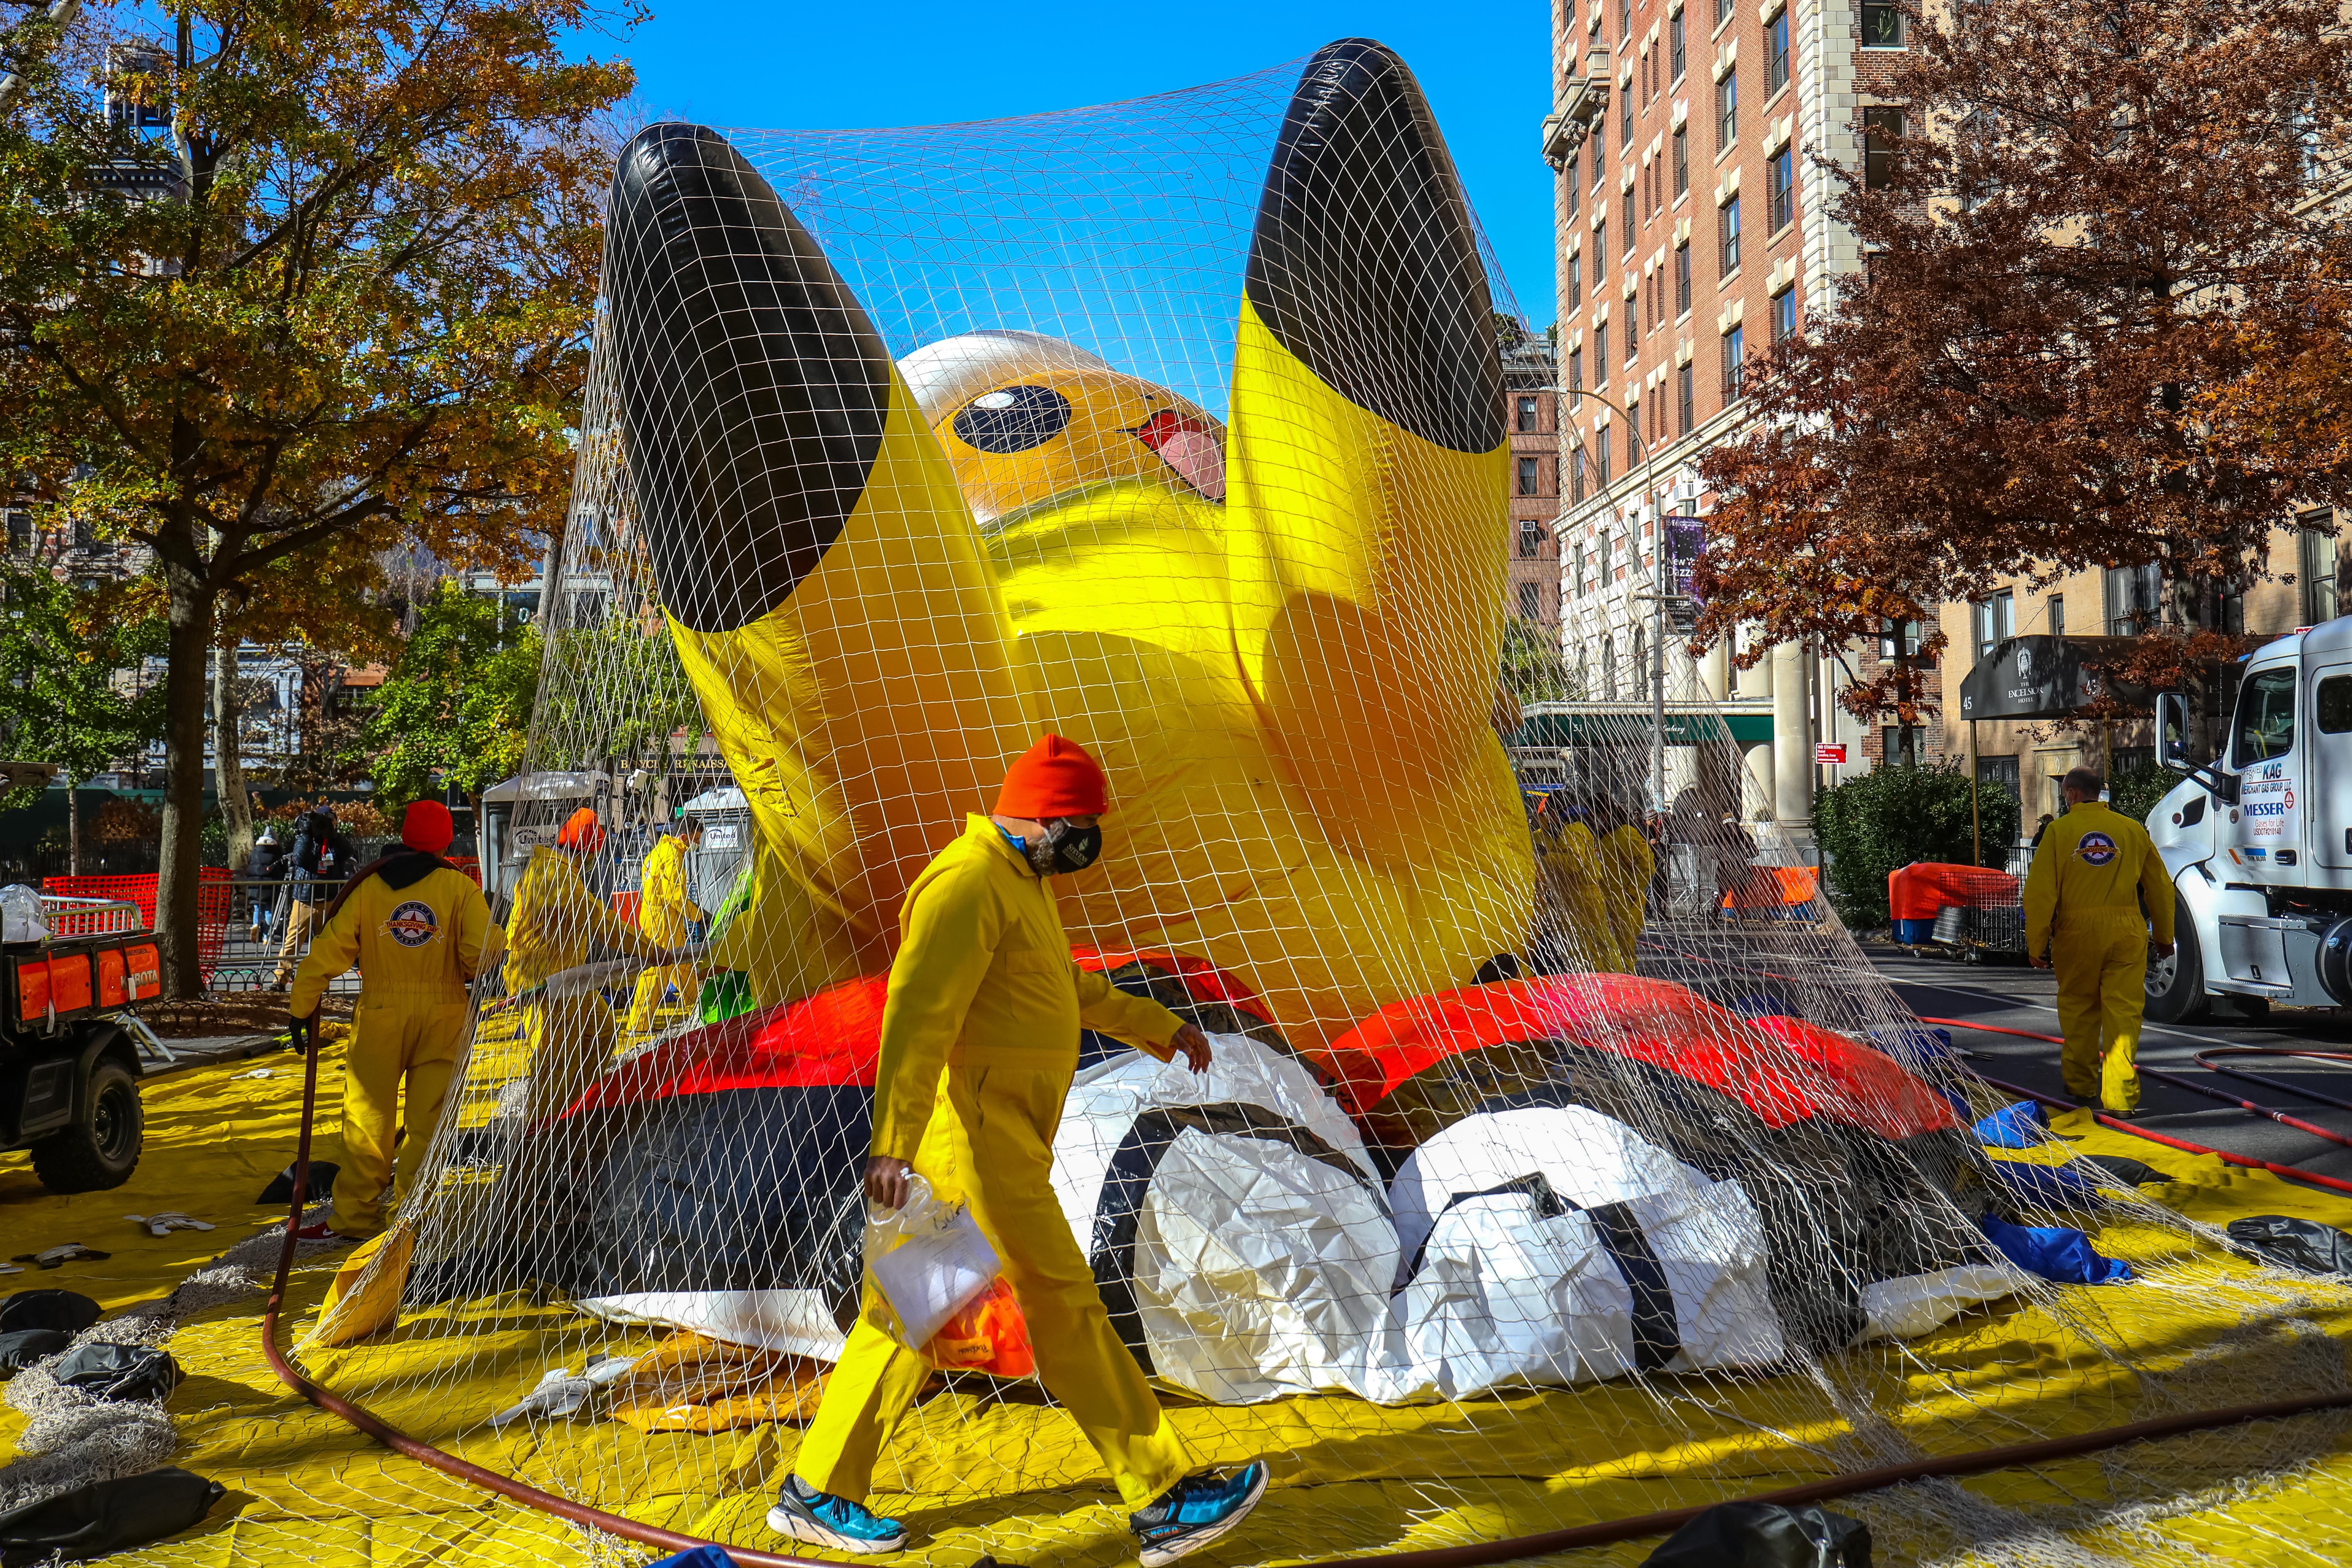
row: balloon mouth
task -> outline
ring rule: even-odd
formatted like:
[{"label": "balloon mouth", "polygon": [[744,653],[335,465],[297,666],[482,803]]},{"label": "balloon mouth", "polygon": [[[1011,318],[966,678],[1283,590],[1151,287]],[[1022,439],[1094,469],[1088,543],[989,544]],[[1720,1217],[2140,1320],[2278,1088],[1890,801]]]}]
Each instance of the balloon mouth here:
[{"label": "balloon mouth", "polygon": [[1224,497],[1224,457],[1222,444],[1212,426],[1168,408],[1156,411],[1143,425],[1129,432],[1199,492],[1211,500],[1222,501]]}]

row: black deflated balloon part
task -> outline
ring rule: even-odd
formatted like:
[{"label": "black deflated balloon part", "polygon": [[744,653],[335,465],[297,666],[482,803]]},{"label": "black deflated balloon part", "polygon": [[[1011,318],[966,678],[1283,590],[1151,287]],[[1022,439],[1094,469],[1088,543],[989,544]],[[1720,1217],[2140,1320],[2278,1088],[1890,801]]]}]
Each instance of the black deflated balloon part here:
[{"label": "black deflated balloon part", "polygon": [[1018,385],[993,390],[973,400],[956,414],[951,426],[958,438],[978,450],[1001,456],[1037,447],[1065,431],[1072,419],[1072,408],[1067,399],[1051,387]]}]

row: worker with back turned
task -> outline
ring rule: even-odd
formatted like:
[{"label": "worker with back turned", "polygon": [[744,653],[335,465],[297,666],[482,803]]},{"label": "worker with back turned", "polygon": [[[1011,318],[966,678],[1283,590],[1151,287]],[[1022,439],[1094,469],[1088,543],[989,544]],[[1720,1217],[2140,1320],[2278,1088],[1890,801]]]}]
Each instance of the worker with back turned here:
[{"label": "worker with back turned", "polygon": [[[448,808],[429,799],[406,807],[399,847],[355,874],[325,910],[322,924],[294,977],[289,1011],[299,1025],[313,1020],[328,984],[357,963],[363,978],[346,1058],[342,1116],[342,1159],[335,1179],[331,1216],[302,1231],[307,1239],[362,1239],[383,1229],[383,1194],[393,1184],[397,1147],[404,1197],[441,1114],[453,1071],[465,1040],[469,985],[493,926],[480,887],[442,858],[454,835]],[[398,1115],[404,1087],[405,1115]]]},{"label": "worker with back turned", "polygon": [[[693,927],[707,918],[688,894],[686,858],[698,846],[703,833],[699,818],[688,817],[671,833],[658,838],[642,864],[637,923],[642,934],[666,947],[677,948],[688,943]],[[643,1034],[652,1027],[661,1001],[669,989],[676,986],[684,1003],[692,1004],[697,970],[692,964],[648,966],[637,978],[625,1028],[630,1035]]]},{"label": "worker with back turned", "polygon": [[2105,781],[2090,768],[2075,768],[2061,783],[2069,809],[2049,826],[2031,864],[2024,888],[2027,952],[2035,967],[2054,967],[2062,1032],[2062,1076],[2068,1093],[2125,1117],[2137,1112],[2140,1093],[2135,1057],[2145,1002],[2145,977],[2149,955],[2173,952],[2175,896],[2166,869],[2143,825],[2115,811],[2100,799]]},{"label": "worker with back turned", "polygon": [[[1156,1568],[1223,1537],[1258,1503],[1269,1474],[1262,1461],[1228,1473],[1190,1471],[1184,1447],[1111,1320],[1052,1184],[1054,1138],[1078,1060],[1080,1029],[1090,1028],[1202,1072],[1212,1058],[1207,1037],[1156,1002],[1127,994],[1074,964],[1048,877],[1085,869],[1100,855],[1108,789],[1101,770],[1081,747],[1050,733],[1009,769],[992,816],[970,816],[966,831],[932,860],[905,896],[883,1015],[873,1137],[861,1180],[870,1203],[902,1208],[916,1173],[944,1200],[964,1201],[995,1248],[1028,1329],[1040,1381],[1093,1447],[1126,1504],[1144,1568]],[[770,1527],[801,1541],[856,1553],[898,1552],[908,1541],[903,1525],[864,1506],[882,1447],[933,1372],[924,1356],[894,1338],[887,1304],[871,1287],[769,1519]]]}]

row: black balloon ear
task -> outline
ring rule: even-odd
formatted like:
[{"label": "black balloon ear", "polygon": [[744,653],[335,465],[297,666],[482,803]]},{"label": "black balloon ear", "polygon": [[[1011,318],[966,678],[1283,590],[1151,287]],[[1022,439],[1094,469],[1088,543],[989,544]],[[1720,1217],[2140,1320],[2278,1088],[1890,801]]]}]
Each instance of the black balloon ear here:
[{"label": "black balloon ear", "polygon": [[641,132],[621,153],[609,209],[604,280],[609,307],[609,341],[640,525],[664,606],[685,626],[702,633],[733,630],[775,609],[824,556],[862,497],[879,447],[890,395],[892,361],[853,294],[791,211],[726,139],[707,127],[668,122]]},{"label": "black balloon ear", "polygon": [[1340,396],[1434,445],[1466,453],[1490,453],[1504,440],[1504,387],[1485,269],[1455,170],[1417,82],[1396,54],[1370,39],[1347,39],[1328,45],[1310,60],[1294,94],[1267,175],[1247,268],[1246,295],[1260,320],[1286,348]]}]

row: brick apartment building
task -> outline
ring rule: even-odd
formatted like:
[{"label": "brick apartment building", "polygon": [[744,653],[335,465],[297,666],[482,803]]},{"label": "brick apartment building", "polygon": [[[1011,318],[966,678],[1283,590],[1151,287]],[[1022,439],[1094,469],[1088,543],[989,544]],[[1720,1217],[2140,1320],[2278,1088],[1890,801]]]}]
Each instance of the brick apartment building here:
[{"label": "brick apartment building", "polygon": [[[1704,517],[1709,507],[1695,463],[1708,445],[1738,433],[1748,416],[1740,393],[1748,363],[1832,300],[1837,278],[1861,265],[1855,237],[1825,216],[1834,186],[1811,156],[1863,166],[1867,130],[1895,111],[1869,91],[1904,44],[1900,9],[1868,0],[1856,8],[1790,0],[1554,0],[1555,112],[1544,122],[1543,155],[1554,169],[1563,425],[1560,531],[1564,654],[1596,700],[1648,693],[1655,633],[1650,599],[1662,586],[1658,517]],[[1724,649],[1693,661],[1667,634],[1667,695],[1725,704],[1769,713],[1769,741],[1746,746],[1748,774],[1774,816],[1793,828],[1808,820],[1813,788],[1840,775],[1813,763],[1816,742],[1845,742],[1850,769],[1879,761],[1890,737],[1843,714],[1833,700],[1846,679],[1839,661],[1785,647],[1738,677]],[[1896,732],[1892,743],[1935,756],[1941,735]],[[1846,666],[1874,660],[1879,648],[1844,649]]]},{"label": "brick apartment building", "polygon": [[1511,533],[1507,611],[1533,626],[1557,631],[1560,606],[1559,542],[1553,525],[1559,508],[1560,436],[1556,359],[1547,341],[1531,335],[1507,339],[1502,347],[1512,455],[1511,494]]}]

